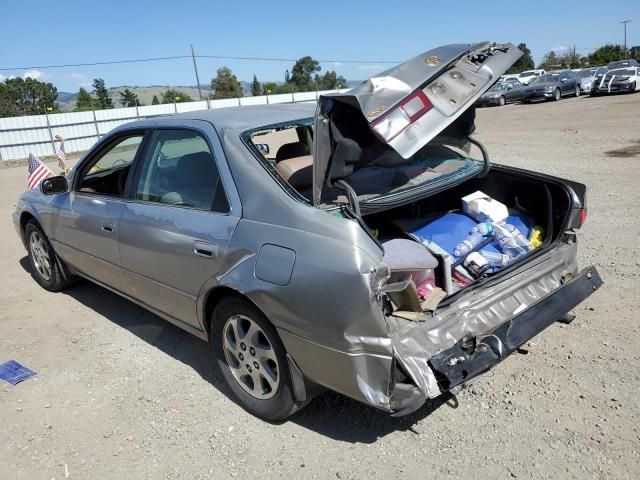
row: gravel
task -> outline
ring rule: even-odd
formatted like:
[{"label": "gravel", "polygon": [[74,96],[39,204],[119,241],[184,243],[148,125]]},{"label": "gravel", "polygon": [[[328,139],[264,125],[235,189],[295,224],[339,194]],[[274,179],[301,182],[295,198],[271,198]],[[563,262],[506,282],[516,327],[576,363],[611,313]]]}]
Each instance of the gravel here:
[{"label": "gravel", "polygon": [[14,387],[0,384],[0,477],[16,479],[55,478],[215,479],[268,477],[313,479],[412,478],[597,478],[640,479],[640,448],[639,417],[640,361],[638,311],[640,307],[640,186],[639,126],[640,94],[600,98],[573,98],[551,103],[479,109],[476,136],[486,144],[494,161],[573,179],[588,184],[589,219],[579,233],[581,266],[596,263],[606,285],[578,308],[573,324],[553,326],[527,348],[527,354],[515,354],[454,399],[432,401],[410,417],[394,418],[334,393],[325,393],[284,424],[271,424],[251,416],[234,403],[212,363],[206,344],[108,291],[85,282],[61,293],[47,293],[29,277],[24,249],[8,217],[25,182],[25,167],[0,169],[0,204],[4,214],[0,226],[0,284],[0,363],[12,358],[37,371],[39,375]]}]

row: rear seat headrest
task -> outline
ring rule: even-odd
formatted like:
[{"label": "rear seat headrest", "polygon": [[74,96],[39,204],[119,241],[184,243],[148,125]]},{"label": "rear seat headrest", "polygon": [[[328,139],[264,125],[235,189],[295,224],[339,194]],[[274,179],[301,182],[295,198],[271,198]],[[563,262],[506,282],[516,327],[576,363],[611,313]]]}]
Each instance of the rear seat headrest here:
[{"label": "rear seat headrest", "polygon": [[294,188],[299,189],[303,189],[311,187],[313,182],[313,155],[306,155],[297,157],[286,159],[276,163],[275,168],[278,173]]}]

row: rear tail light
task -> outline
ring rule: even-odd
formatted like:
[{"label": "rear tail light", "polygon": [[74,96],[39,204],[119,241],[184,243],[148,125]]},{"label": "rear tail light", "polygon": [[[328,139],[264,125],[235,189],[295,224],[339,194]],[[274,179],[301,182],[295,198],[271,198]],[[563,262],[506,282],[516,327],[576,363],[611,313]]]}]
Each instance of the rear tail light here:
[{"label": "rear tail light", "polygon": [[587,216],[587,209],[588,208],[584,207],[580,210],[579,217],[579,228],[583,226],[586,220]]},{"label": "rear tail light", "polygon": [[380,138],[386,142],[390,141],[397,136],[419,118],[432,108],[432,104],[422,90],[418,90],[402,101],[399,105],[382,116],[373,122],[371,126],[373,130]]}]

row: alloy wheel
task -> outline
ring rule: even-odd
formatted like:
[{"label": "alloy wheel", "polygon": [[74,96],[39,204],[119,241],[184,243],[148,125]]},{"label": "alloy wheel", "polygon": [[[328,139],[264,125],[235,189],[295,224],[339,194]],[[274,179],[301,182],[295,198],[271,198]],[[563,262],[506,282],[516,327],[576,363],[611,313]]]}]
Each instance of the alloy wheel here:
[{"label": "alloy wheel", "polygon": [[47,246],[42,236],[36,231],[32,231],[30,238],[30,251],[33,263],[38,273],[43,279],[47,281],[51,279],[51,265]]},{"label": "alloy wheel", "polygon": [[556,89],[554,93],[554,97],[556,101],[560,100],[561,98],[561,94],[560,89]]},{"label": "alloy wheel", "polygon": [[225,359],[235,380],[249,394],[255,398],[265,400],[273,397],[278,390],[280,382],[280,366],[272,342],[256,322],[244,315],[234,315],[227,319],[223,328],[222,343]]}]

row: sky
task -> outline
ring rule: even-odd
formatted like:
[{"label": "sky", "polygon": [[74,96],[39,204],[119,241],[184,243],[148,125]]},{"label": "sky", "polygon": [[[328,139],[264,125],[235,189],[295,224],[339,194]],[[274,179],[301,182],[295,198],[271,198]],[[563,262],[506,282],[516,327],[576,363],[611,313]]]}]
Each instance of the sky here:
[{"label": "sky", "polygon": [[93,78],[102,77],[108,86],[196,85],[191,58],[126,64],[61,68],[43,68],[44,66],[184,55],[189,55],[191,43],[198,55],[280,58],[288,61],[197,59],[201,84],[209,83],[218,67],[227,66],[242,80],[250,81],[255,73],[260,81],[281,81],[295,59],[309,55],[321,61],[322,71],[335,70],[349,80],[361,80],[424,51],[444,44],[483,41],[526,43],[538,64],[547,51],[575,47],[583,56],[604,43],[624,43],[623,20],[632,20],[627,26],[627,45],[640,45],[640,0],[614,0],[603,3],[592,0],[493,2],[482,8],[477,1],[440,2],[372,0],[356,2],[326,0],[322,2],[236,1],[194,0],[179,2],[137,0],[93,2],[74,0],[45,1],[41,0],[17,1],[4,0],[0,10],[0,80],[12,76],[28,76],[51,82],[61,91],[76,92],[79,87],[89,87]]}]

